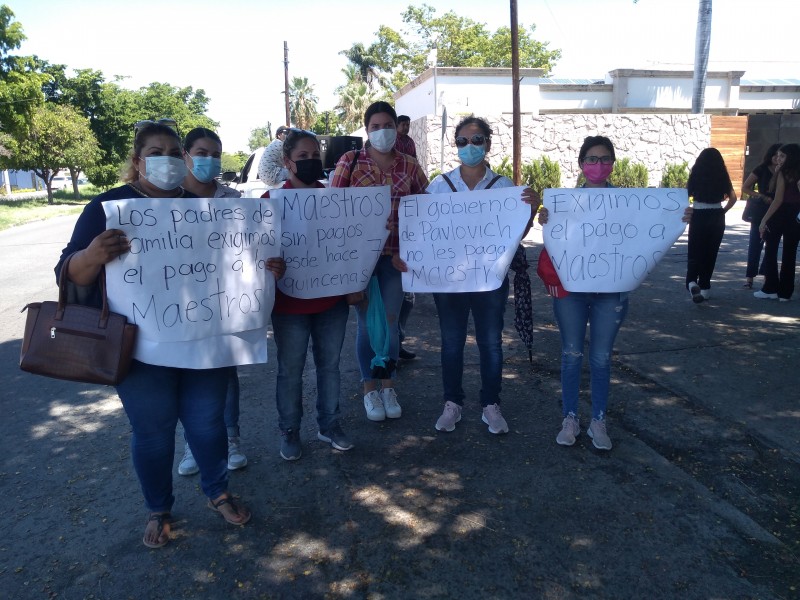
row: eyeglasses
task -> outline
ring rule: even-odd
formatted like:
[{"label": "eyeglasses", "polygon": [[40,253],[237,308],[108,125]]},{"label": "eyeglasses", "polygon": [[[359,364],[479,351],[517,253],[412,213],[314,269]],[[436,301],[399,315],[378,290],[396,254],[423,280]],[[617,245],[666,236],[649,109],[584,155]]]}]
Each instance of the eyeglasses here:
[{"label": "eyeglasses", "polygon": [[583,158],[583,163],[593,165],[599,163],[597,162],[607,165],[614,163],[615,161],[614,157],[610,156],[604,156],[600,157],[596,156],[587,156]]},{"label": "eyeglasses", "polygon": [[465,147],[469,142],[473,145],[478,146],[484,145],[487,137],[482,134],[474,134],[469,139],[463,136],[457,136],[455,139],[456,146],[460,148]]},{"label": "eyeglasses", "polygon": [[135,134],[138,134],[139,130],[147,126],[152,125],[164,125],[174,129],[177,127],[177,122],[173,119],[160,119],[158,120],[143,120],[137,121],[134,125],[134,130]]}]

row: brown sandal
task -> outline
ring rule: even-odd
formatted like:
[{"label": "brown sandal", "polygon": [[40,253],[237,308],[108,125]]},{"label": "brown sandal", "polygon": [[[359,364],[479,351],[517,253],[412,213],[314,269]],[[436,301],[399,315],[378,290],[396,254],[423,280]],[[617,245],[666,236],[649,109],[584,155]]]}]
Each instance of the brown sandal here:
[{"label": "brown sandal", "polygon": [[145,535],[142,540],[144,545],[149,548],[160,548],[166,545],[169,541],[169,534],[167,533],[163,541],[151,542],[147,541],[147,527],[151,521],[155,521],[157,523],[157,527],[156,531],[157,535],[156,539],[160,540],[166,523],[167,526],[171,521],[171,515],[169,512],[157,513],[154,512],[149,514],[147,522]]},{"label": "brown sandal", "polygon": [[[230,524],[240,526],[244,525],[251,519],[252,515],[248,509],[241,504],[231,495],[229,494],[220,498],[216,501],[209,499],[208,507],[217,512]],[[220,510],[227,505],[229,510]]]}]

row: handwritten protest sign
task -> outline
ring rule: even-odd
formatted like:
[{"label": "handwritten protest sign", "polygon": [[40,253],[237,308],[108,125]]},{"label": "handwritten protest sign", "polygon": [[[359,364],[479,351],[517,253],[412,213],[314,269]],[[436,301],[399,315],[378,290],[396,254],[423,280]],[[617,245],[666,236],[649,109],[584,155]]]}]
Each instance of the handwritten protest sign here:
[{"label": "handwritten protest sign", "polygon": [[125,316],[139,327],[136,358],[151,364],[197,368],[207,368],[266,361],[266,330],[274,301],[274,277],[267,267],[267,260],[280,254],[280,220],[273,200],[236,198],[198,199],[137,198],[103,202],[107,227],[124,230],[131,244],[131,251],[106,265],[107,287],[111,310]]},{"label": "handwritten protest sign", "polygon": [[685,225],[681,220],[688,201],[686,189],[624,188],[576,188],[572,189],[545,189],[543,205],[548,211],[548,221],[543,227],[544,242],[564,288],[572,292],[624,292],[634,290],[655,267],[662,257],[683,232]]},{"label": "handwritten protest sign", "polygon": [[522,186],[466,192],[405,196],[400,200],[399,213],[400,256],[408,266],[408,271],[402,274],[403,290],[411,292],[466,292],[495,290],[502,284],[530,216],[530,207],[521,200]]},{"label": "handwritten protest sign", "polygon": [[278,283],[279,290],[290,296],[305,299],[340,295],[365,290],[388,235],[386,224],[391,212],[390,186],[357,188],[321,188],[272,190],[269,195],[276,200],[282,215],[280,245],[287,267],[285,275]]}]

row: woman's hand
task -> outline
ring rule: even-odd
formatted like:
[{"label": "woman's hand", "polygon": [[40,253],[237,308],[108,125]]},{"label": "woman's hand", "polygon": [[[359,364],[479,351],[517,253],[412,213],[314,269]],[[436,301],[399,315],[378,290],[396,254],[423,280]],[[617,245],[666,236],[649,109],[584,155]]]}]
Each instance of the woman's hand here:
[{"label": "woman's hand", "polygon": [[119,229],[108,229],[95,237],[83,253],[87,266],[99,268],[126,253],[130,250],[130,244],[126,236],[125,232]]},{"label": "woman's hand", "polygon": [[693,213],[693,207],[688,205],[685,209],[681,220],[685,223],[690,223]]},{"label": "woman's hand", "polygon": [[759,224],[759,228],[758,228],[761,239],[765,239],[765,234],[770,231],[769,230],[767,226],[766,220],[761,220],[763,221]]},{"label": "woman's hand", "polygon": [[531,205],[532,214],[535,214],[541,204],[541,196],[533,189],[527,186],[522,192],[521,197],[523,201],[527,204]]},{"label": "woman's hand", "polygon": [[275,257],[267,259],[267,269],[272,272],[276,280],[281,279],[285,273],[286,269],[286,265],[285,260],[281,257]]},{"label": "woman's hand", "polygon": [[540,225],[544,225],[548,222],[549,214],[548,210],[543,206],[539,208],[538,215],[538,221]]},{"label": "woman's hand", "polygon": [[391,259],[392,265],[395,269],[401,272],[408,272],[408,267],[406,263],[400,258],[399,254],[393,254]]}]

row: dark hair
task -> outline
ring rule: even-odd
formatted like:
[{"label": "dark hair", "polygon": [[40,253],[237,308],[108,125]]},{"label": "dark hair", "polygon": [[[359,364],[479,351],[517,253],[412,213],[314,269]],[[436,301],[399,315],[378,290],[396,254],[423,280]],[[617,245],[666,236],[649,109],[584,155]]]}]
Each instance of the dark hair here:
[{"label": "dark hair", "polygon": [[771,145],[765,153],[762,161],[759,166],[766,167],[771,166],[773,157],[778,153],[782,146],[779,142]]},{"label": "dark hair", "polygon": [[482,132],[486,138],[491,138],[492,130],[487,121],[482,118],[470,115],[461,120],[455,127],[455,136],[457,137],[461,129],[466,126],[473,124],[477,126]]},{"label": "dark hair", "polygon": [[693,197],[695,201],[710,203],[719,202],[732,191],[732,183],[721,153],[714,147],[703,149],[698,156],[692,168],[686,185],[689,196]]},{"label": "dark hair", "polygon": [[578,160],[580,166],[583,162],[589,149],[596,146],[602,146],[610,152],[612,158],[616,161],[614,146],[610,139],[604,136],[589,136],[585,138],[579,151]]},{"label": "dark hair", "polygon": [[207,138],[211,139],[222,146],[221,140],[217,134],[211,130],[203,127],[197,127],[189,132],[184,139],[183,146],[184,150],[188,153],[196,142],[200,139]]},{"label": "dark hair", "polygon": [[785,161],[779,172],[787,184],[791,183],[796,184],[800,179],[800,146],[796,143],[783,144],[780,148],[780,152],[784,153],[786,157]]},{"label": "dark hair", "polygon": [[410,123],[410,117],[407,115],[399,115],[397,118],[397,123],[408,122]]},{"label": "dark hair", "polygon": [[283,146],[282,150],[284,158],[290,158],[291,153],[302,139],[309,139],[313,140],[318,148],[321,146],[316,135],[310,131],[300,130],[287,130],[287,136],[283,142]]},{"label": "dark hair", "polygon": [[365,128],[368,128],[371,117],[376,114],[382,113],[386,113],[390,115],[395,123],[397,125],[398,118],[394,108],[388,103],[384,101],[377,101],[370,105],[365,112],[364,121]]},{"label": "dark hair", "polygon": [[161,123],[149,123],[138,130],[134,138],[133,148],[128,160],[128,164],[123,176],[122,180],[129,183],[138,180],[139,173],[133,163],[133,159],[140,156],[141,152],[149,138],[158,135],[164,135],[175,138],[180,146],[181,140],[179,135],[173,128]]}]

